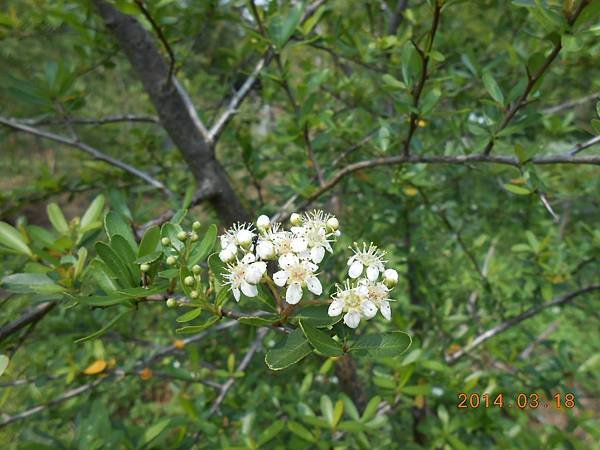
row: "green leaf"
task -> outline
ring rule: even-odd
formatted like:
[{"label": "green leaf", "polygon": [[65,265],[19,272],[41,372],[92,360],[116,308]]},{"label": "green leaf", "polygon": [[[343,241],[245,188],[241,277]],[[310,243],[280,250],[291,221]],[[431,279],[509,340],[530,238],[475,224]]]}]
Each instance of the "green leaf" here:
[{"label": "green leaf", "polygon": [[342,319],[342,315],[331,317],[328,314],[328,305],[318,305],[314,306],[307,306],[295,312],[291,317],[292,319],[301,320],[313,327],[318,328],[323,328],[331,326],[337,323]]},{"label": "green leaf", "polygon": [[176,332],[182,334],[195,333],[199,332],[208,328],[215,323],[220,320],[219,316],[214,315],[207,318],[205,322],[199,325],[189,326],[184,327],[176,329]]},{"label": "green leaf", "polygon": [[599,135],[600,135],[600,119],[592,119],[591,122],[592,127],[593,127],[595,132]]},{"label": "green leaf", "polygon": [[509,191],[515,194],[520,195],[527,195],[531,194],[531,191],[525,187],[512,184],[504,184],[504,188]]},{"label": "green leaf", "polygon": [[202,312],[202,308],[195,308],[185,313],[177,318],[176,321],[180,323],[185,323],[193,320],[200,316]]},{"label": "green leaf", "polygon": [[4,276],[1,281],[4,289],[17,293],[32,293],[47,294],[60,293],[66,290],[66,288],[59,285],[45,274],[39,273],[18,273]]},{"label": "green leaf", "polygon": [[365,409],[361,418],[361,422],[366,422],[373,418],[381,401],[381,397],[377,395],[370,399],[370,400],[365,408]]},{"label": "green leaf", "polygon": [[216,225],[212,224],[207,230],[202,240],[192,251],[189,258],[189,265],[192,266],[205,259],[210,253],[213,249],[216,242],[217,236],[217,229]]},{"label": "green leaf", "polygon": [[419,106],[421,114],[425,115],[432,111],[433,107],[437,104],[441,96],[441,90],[437,88],[434,88],[427,93],[423,98]]},{"label": "green leaf", "polygon": [[145,231],[141,241],[139,247],[137,254],[138,258],[151,254],[155,253],[159,244],[160,240],[160,230],[158,226],[152,226]]},{"label": "green leaf", "polygon": [[89,225],[99,220],[103,209],[105,204],[105,197],[101,194],[94,199],[82,217],[80,223],[80,228],[85,228]]},{"label": "green leaf", "polygon": [[412,341],[410,336],[406,333],[401,331],[395,331],[362,336],[352,344],[350,350],[353,351],[366,351],[370,356],[377,357],[393,357],[398,356],[405,352],[410,346]]},{"label": "green leaf", "polygon": [[134,262],[136,264],[149,264],[154,262],[160,258],[163,254],[162,250],[158,250],[158,251],[153,252],[137,258]]},{"label": "green leaf", "polygon": [[172,419],[164,419],[154,424],[145,430],[142,436],[140,443],[140,447],[146,446],[155,439],[162,433],[166,430],[170,423]]},{"label": "green leaf", "polygon": [[95,246],[96,251],[99,256],[104,262],[109,273],[120,281],[125,285],[133,287],[137,285],[127,265],[109,245],[103,242],[98,242]]},{"label": "green leaf", "polygon": [[304,334],[312,346],[320,353],[326,356],[340,356],[344,354],[341,344],[325,333],[307,323],[300,321],[300,327],[304,333]]},{"label": "green leaf", "polygon": [[127,264],[128,268],[132,265],[135,259],[135,254],[130,245],[124,237],[118,234],[112,236],[110,243],[110,247],[116,252],[123,261]]},{"label": "green leaf", "polygon": [[268,28],[268,34],[274,45],[280,50],[282,49],[293,34],[296,28],[299,24],[304,10],[304,5],[300,2],[286,14],[281,14],[275,17]]},{"label": "green leaf", "polygon": [[257,446],[260,447],[267,443],[279,434],[284,427],[285,423],[283,420],[276,420],[263,431],[260,435],[257,442]]},{"label": "green leaf", "polygon": [[299,361],[311,353],[312,349],[308,342],[304,337],[303,333],[298,329],[296,329],[286,337],[285,342],[280,346],[274,349],[268,351],[265,357],[265,361],[268,367],[272,370],[281,370]]},{"label": "green leaf", "polygon": [[55,203],[50,203],[47,207],[47,214],[50,221],[52,225],[60,234],[67,235],[69,232],[69,227],[67,222],[59,206]]},{"label": "green leaf", "polygon": [[502,105],[504,104],[504,97],[500,88],[496,81],[490,72],[487,71],[483,73],[482,80],[487,91],[494,100]]},{"label": "green leaf", "polygon": [[17,253],[21,253],[31,257],[32,251],[26,243],[21,234],[13,227],[7,223],[0,221],[0,243],[9,249]]},{"label": "green leaf", "polygon": [[135,287],[123,289],[119,289],[118,292],[121,294],[131,298],[144,298],[149,296],[166,292],[168,288],[168,283],[158,283],[160,284],[155,284],[149,287]]},{"label": "green leaf", "polygon": [[105,307],[112,306],[125,303],[129,301],[130,297],[124,295],[119,293],[114,293],[104,296],[75,297],[73,298],[80,304],[92,307]]},{"label": "green leaf", "polygon": [[100,329],[94,333],[85,337],[79,338],[73,342],[77,343],[83,342],[94,339],[103,335],[111,328],[119,322],[130,310],[125,310],[117,315],[112,319],[104,326]]},{"label": "green leaf", "polygon": [[398,80],[393,76],[389,74],[383,74],[382,79],[386,86],[387,86],[394,89],[401,90],[406,89],[406,84]]},{"label": "green leaf", "polygon": [[3,374],[8,366],[9,362],[10,361],[8,356],[2,354],[1,356],[0,354],[0,377]]},{"label": "green leaf", "polygon": [[310,442],[316,442],[316,438],[313,436],[309,430],[299,423],[294,421],[288,421],[288,429],[293,433],[303,439]]},{"label": "green leaf", "polygon": [[130,226],[120,214],[114,211],[110,211],[105,217],[105,227],[106,233],[112,241],[114,235],[119,235],[123,237],[131,248],[134,253],[137,253],[137,244],[132,230]]}]

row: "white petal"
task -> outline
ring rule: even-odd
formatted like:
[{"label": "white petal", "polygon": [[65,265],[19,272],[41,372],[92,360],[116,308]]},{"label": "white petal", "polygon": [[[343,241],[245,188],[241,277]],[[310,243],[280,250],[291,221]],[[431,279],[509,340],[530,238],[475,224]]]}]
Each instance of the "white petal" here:
[{"label": "white petal", "polygon": [[380,306],[380,311],[383,317],[388,320],[391,320],[391,308],[389,302],[385,301],[383,301]]},{"label": "white petal", "polygon": [[345,314],[343,319],[345,324],[349,327],[352,328],[357,328],[360,322],[360,313],[356,311],[349,311],[349,312]]},{"label": "white petal", "polygon": [[363,271],[363,264],[359,261],[355,260],[350,266],[348,274],[350,278],[351,278],[355,279],[359,277]]},{"label": "white petal", "polygon": [[347,262],[347,265],[350,266],[352,265],[355,260],[354,256],[353,256],[349,258]]},{"label": "white petal", "polygon": [[275,255],[275,249],[273,244],[269,241],[262,241],[258,243],[256,250],[257,255],[262,259],[270,259],[274,257]]},{"label": "white petal", "polygon": [[241,289],[244,294],[248,297],[256,297],[258,293],[257,287],[254,285],[250,284],[245,281],[242,281],[241,285]]},{"label": "white petal", "polygon": [[362,297],[368,297],[368,292],[369,294],[368,287],[365,285],[363,284],[357,287],[356,288],[356,292]]},{"label": "white petal", "polygon": [[376,305],[372,302],[368,300],[365,301],[361,303],[361,311],[365,318],[370,319],[376,315],[377,313],[377,309]]},{"label": "white petal", "polygon": [[298,283],[293,283],[287,288],[286,295],[286,302],[289,304],[297,304],[300,300],[302,297],[303,292],[302,291],[301,285]]},{"label": "white petal", "polygon": [[286,284],[288,277],[288,272],[284,270],[283,270],[276,272],[273,276],[273,280],[276,285],[280,287],[282,287]]},{"label": "white petal", "polygon": [[232,290],[234,297],[237,302],[239,302],[240,298],[240,290],[237,288],[232,288]]},{"label": "white petal", "polygon": [[279,258],[279,264],[282,269],[288,269],[292,266],[298,263],[298,258],[294,255],[290,253],[284,255]]},{"label": "white petal", "polygon": [[297,237],[292,240],[292,250],[296,253],[300,253],[306,251],[308,247],[308,242],[306,238],[302,237]]},{"label": "white petal", "polygon": [[266,263],[262,262],[257,262],[250,264],[246,272],[245,276],[245,280],[249,283],[254,284],[258,284],[266,270]]},{"label": "white petal", "polygon": [[322,286],[318,278],[314,277],[309,277],[306,281],[307,286],[309,291],[316,295],[321,295],[322,293]]},{"label": "white petal", "polygon": [[324,248],[319,246],[320,247],[313,247],[310,252],[311,260],[315,263],[320,263],[323,259],[325,254],[325,250]]},{"label": "white petal", "polygon": [[372,281],[376,281],[379,275],[379,271],[377,267],[373,266],[369,266],[367,269],[367,275],[368,279]]},{"label": "white petal", "polygon": [[247,253],[242,259],[241,262],[246,264],[250,264],[254,262],[256,260],[255,256],[251,253]]},{"label": "white petal", "polygon": [[338,316],[343,310],[344,302],[340,300],[334,300],[330,305],[328,309],[328,315],[332,317]]}]

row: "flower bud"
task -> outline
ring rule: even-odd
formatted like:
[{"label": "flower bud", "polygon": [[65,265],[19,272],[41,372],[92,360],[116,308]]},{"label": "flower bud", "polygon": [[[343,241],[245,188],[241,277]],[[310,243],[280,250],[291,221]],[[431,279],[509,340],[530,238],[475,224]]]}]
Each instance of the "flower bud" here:
[{"label": "flower bud", "polygon": [[275,245],[274,247],[273,243],[267,240],[261,240],[257,245],[256,249],[256,253],[259,258],[263,260],[270,260],[275,258],[276,254]]},{"label": "flower bud", "polygon": [[169,256],[168,258],[167,256],[166,263],[169,265],[175,265],[177,261],[177,258],[174,256]]},{"label": "flower bud", "polygon": [[145,263],[140,265],[140,271],[143,272],[148,272],[150,269],[150,265]]},{"label": "flower bud", "polygon": [[395,287],[398,282],[398,274],[396,270],[392,269],[386,269],[383,274],[383,281],[386,286],[390,288]]},{"label": "flower bud", "polygon": [[339,227],[339,222],[337,218],[335,217],[331,217],[327,220],[326,225],[329,231],[337,231]]},{"label": "flower bud", "polygon": [[198,241],[199,237],[199,236],[196,232],[192,232],[191,235],[191,241],[194,242]]},{"label": "flower bud", "polygon": [[201,272],[201,267],[197,264],[192,267],[192,272],[195,274],[197,274]]},{"label": "flower bud", "polygon": [[292,213],[290,217],[290,223],[295,226],[300,226],[302,222],[302,218],[300,214],[296,213]]},{"label": "flower bud", "polygon": [[195,282],[194,277],[190,276],[188,276],[184,278],[184,284],[187,286],[192,286],[194,283]]},{"label": "flower bud", "polygon": [[194,223],[193,221],[192,228],[195,232],[196,231],[200,230],[201,226],[200,222],[196,221]]},{"label": "flower bud", "polygon": [[193,289],[190,293],[190,297],[193,299],[197,299],[199,296],[199,295],[198,291],[194,290]]},{"label": "flower bud", "polygon": [[167,237],[163,237],[161,240],[162,245],[165,246],[169,246],[171,244],[171,240]]},{"label": "flower bud", "polygon": [[269,217],[265,215],[260,215],[262,216],[259,216],[256,222],[257,227],[258,229],[263,231],[267,229],[270,225],[270,221]]},{"label": "flower bud", "polygon": [[188,235],[185,231],[181,231],[177,234],[177,238],[182,241],[185,241],[187,239]]},{"label": "flower bud", "polygon": [[237,232],[236,237],[236,239],[239,245],[246,247],[250,246],[254,237],[254,233],[253,233],[249,230],[245,229],[241,229]]},{"label": "flower bud", "polygon": [[168,298],[166,301],[166,306],[169,308],[173,308],[177,306],[177,302],[175,298]]}]

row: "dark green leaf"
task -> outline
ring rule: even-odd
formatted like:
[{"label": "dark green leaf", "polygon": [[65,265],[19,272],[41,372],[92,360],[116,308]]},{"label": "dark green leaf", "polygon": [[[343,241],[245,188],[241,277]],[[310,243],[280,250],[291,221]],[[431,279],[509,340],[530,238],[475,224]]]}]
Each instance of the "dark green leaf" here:
[{"label": "dark green leaf", "polygon": [[344,354],[341,344],[322,331],[301,320],[299,323],[304,334],[312,346],[320,353],[326,356],[340,356]]},{"label": "dark green leaf", "polygon": [[217,229],[216,225],[212,224],[207,230],[203,238],[198,245],[194,247],[189,258],[189,262],[190,266],[197,264],[205,259],[210,253],[213,249],[216,242],[217,234]]},{"label": "dark green leaf", "polygon": [[410,346],[412,341],[410,336],[407,333],[399,331],[390,332],[361,336],[359,339],[352,343],[350,350],[353,351],[366,351],[370,356],[377,357],[395,357],[400,355],[406,351]]},{"label": "dark green leaf", "polygon": [[300,329],[296,329],[287,336],[283,344],[274,349],[268,351],[265,357],[265,361],[268,367],[273,370],[281,370],[288,367],[304,358],[312,351],[311,347]]}]

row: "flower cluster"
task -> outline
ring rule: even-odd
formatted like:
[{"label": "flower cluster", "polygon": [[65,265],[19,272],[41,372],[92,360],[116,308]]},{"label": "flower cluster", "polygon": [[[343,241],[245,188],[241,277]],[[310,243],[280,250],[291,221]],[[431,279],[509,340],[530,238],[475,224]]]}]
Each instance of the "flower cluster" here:
[{"label": "flower cluster", "polygon": [[393,269],[386,269],[384,265],[386,261],[383,260],[384,252],[379,251],[376,246],[363,244],[361,249],[356,243],[353,249],[354,255],[349,258],[347,263],[349,267],[347,280],[340,287],[339,285],[328,310],[328,314],[333,317],[337,316],[344,312],[343,323],[352,328],[356,328],[359,324],[362,317],[367,320],[374,317],[379,309],[384,319],[391,320],[390,300],[389,296],[390,290],[398,283],[398,273]]},{"label": "flower cluster", "polygon": [[[255,224],[236,224],[220,236],[221,249],[218,256],[226,265],[226,271],[223,277],[238,302],[242,293],[248,297],[256,297],[258,293],[257,284],[268,281],[273,289],[280,288],[285,289],[285,302],[290,305],[299,304],[306,289],[318,297],[324,291],[319,277],[319,266],[327,252],[333,253],[332,244],[340,234],[338,218],[320,211],[313,211],[302,215],[295,213],[290,215],[290,229],[284,229],[280,223],[273,223],[266,215],[259,216]],[[388,321],[391,317],[389,291],[397,283],[398,273],[392,269],[385,269],[382,252],[372,245],[354,248],[354,255],[348,260],[349,278],[334,296],[328,312],[331,317],[345,312],[344,321],[349,327],[356,328],[362,318],[371,319],[379,310]]]}]

